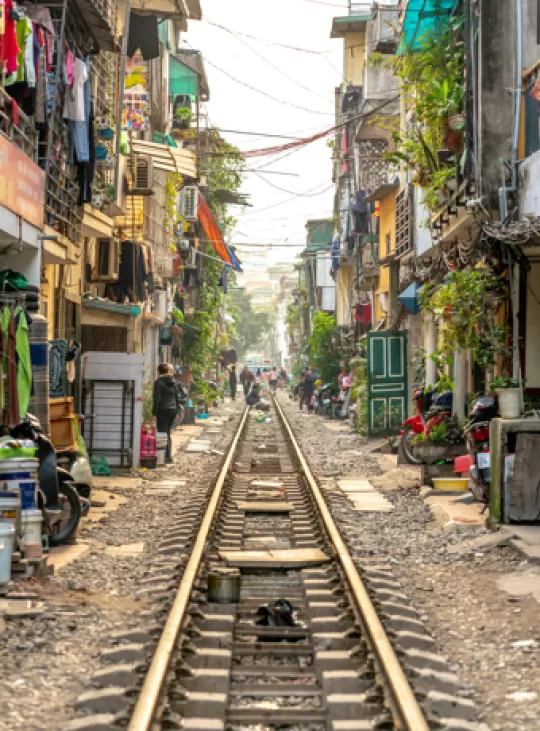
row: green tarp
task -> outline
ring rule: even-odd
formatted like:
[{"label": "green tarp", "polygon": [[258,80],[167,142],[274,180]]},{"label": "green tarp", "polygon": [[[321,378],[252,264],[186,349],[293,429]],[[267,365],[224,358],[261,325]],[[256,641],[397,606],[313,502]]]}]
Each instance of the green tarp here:
[{"label": "green tarp", "polygon": [[402,53],[410,49],[420,50],[424,39],[435,32],[446,24],[452,15],[458,3],[458,0],[409,0],[403,25],[398,53]]},{"label": "green tarp", "polygon": [[169,72],[169,94],[174,96],[179,95],[189,95],[194,98],[197,94],[197,74],[176,58],[175,56],[171,55],[169,61],[170,65]]}]

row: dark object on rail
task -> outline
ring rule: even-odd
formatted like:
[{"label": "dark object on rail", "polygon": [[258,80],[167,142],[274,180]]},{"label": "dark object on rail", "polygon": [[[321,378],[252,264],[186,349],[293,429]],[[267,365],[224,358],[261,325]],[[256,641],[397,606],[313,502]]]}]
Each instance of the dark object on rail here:
[{"label": "dark object on rail", "polygon": [[[286,599],[280,599],[270,604],[262,605],[258,608],[256,616],[256,625],[262,627],[296,627],[297,623],[293,617],[294,610],[293,606]],[[299,637],[289,637],[285,634],[282,636],[260,636],[256,639],[260,642],[270,641],[271,642],[279,642],[284,640],[294,642],[298,641]]]}]

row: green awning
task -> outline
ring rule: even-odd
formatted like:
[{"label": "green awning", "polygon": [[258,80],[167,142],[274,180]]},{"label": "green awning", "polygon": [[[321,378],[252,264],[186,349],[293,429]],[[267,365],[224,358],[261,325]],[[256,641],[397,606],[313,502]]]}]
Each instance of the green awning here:
[{"label": "green awning", "polygon": [[188,95],[195,98],[197,94],[197,74],[171,54],[169,58],[169,94],[174,96],[179,95]]},{"label": "green awning", "polygon": [[458,4],[458,0],[409,0],[403,24],[398,54],[403,53],[408,50],[420,50],[425,39],[446,25]]}]

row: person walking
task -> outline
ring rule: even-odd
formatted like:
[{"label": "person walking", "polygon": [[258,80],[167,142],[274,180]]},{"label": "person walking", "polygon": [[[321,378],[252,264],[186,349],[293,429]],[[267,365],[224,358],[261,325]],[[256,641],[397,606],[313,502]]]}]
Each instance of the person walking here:
[{"label": "person walking", "polygon": [[270,389],[272,393],[276,393],[277,389],[278,375],[277,371],[275,367],[272,367],[269,378],[269,383]]},{"label": "person walking", "polygon": [[311,366],[307,370],[304,380],[304,386],[302,394],[300,400],[300,410],[303,410],[303,406],[305,403],[308,407],[308,411],[312,411],[313,409],[312,401],[314,393],[315,385],[315,380]]},{"label": "person walking", "polygon": [[158,367],[158,377],[154,383],[153,392],[153,414],[157,423],[157,432],[167,434],[167,445],[165,459],[168,464],[172,463],[172,452],[171,431],[178,412],[178,390],[173,376],[171,372],[171,366],[166,363],[161,363]]},{"label": "person walking", "polygon": [[240,382],[243,386],[244,396],[247,396],[251,388],[251,386],[254,380],[254,376],[246,364],[241,373],[239,378]]},{"label": "person walking", "polygon": [[237,375],[235,365],[231,365],[229,369],[229,384],[231,399],[234,400],[236,399],[237,383]]}]

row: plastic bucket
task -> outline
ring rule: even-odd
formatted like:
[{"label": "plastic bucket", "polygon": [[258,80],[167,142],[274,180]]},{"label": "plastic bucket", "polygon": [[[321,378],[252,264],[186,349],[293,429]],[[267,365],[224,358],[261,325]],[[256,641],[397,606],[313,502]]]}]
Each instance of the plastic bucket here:
[{"label": "plastic bucket", "polygon": [[9,582],[11,578],[11,562],[14,545],[15,533],[15,529],[13,525],[9,523],[0,523],[0,584],[5,584]]},{"label": "plastic bucket", "polygon": [[41,544],[42,538],[42,525],[43,517],[40,510],[32,509],[27,510],[23,510],[21,514],[21,541],[23,545],[30,543],[37,543]]},{"label": "plastic bucket", "polygon": [[168,441],[167,434],[158,432],[156,435],[156,449],[157,465],[164,465],[166,460],[165,461],[166,452]]},{"label": "plastic bucket", "polygon": [[12,525],[15,531],[17,530],[18,516],[20,508],[19,492],[4,492],[6,491],[0,493],[0,524],[4,524],[8,523]]},{"label": "plastic bucket", "polygon": [[38,465],[38,461],[34,459],[7,459],[5,460],[0,460],[0,490],[7,491],[19,491],[21,500],[21,508],[24,510],[36,508],[37,473]]}]

